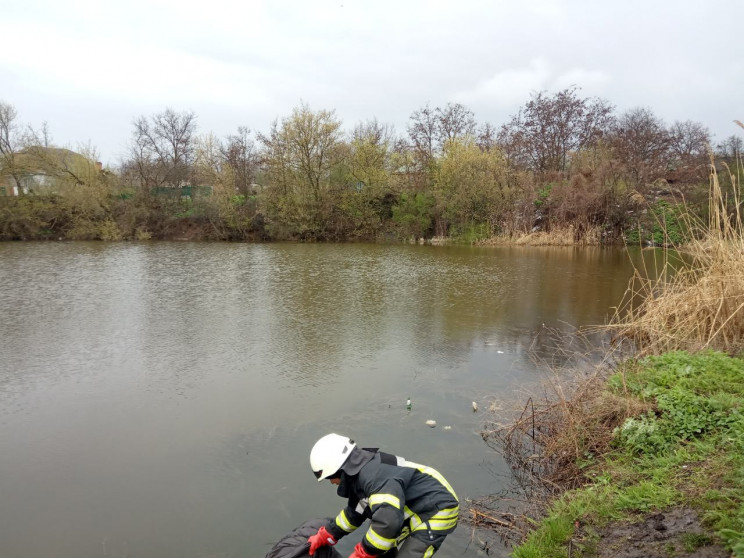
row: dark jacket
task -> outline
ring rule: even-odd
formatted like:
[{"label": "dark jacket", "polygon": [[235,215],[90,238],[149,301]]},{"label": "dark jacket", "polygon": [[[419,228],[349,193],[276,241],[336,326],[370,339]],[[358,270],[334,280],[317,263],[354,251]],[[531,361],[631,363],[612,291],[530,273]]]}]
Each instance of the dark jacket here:
[{"label": "dark jacket", "polygon": [[446,480],[436,470],[375,449],[354,449],[341,469],[341,482],[338,488],[338,495],[348,499],[347,505],[326,528],[337,539],[353,531],[369,518],[371,523],[362,543],[367,552],[374,555],[382,554],[396,545],[396,541],[410,534],[427,535],[430,539],[450,533],[457,525],[458,501],[455,492]]}]

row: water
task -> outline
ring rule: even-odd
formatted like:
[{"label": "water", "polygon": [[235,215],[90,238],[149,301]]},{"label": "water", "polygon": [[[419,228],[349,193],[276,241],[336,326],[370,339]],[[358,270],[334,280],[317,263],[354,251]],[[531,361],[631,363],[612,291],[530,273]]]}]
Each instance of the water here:
[{"label": "water", "polygon": [[[170,243],[0,243],[0,557],[140,557],[145,558],[262,557],[281,536],[308,518],[335,515],[343,504],[329,483],[317,483],[309,470],[308,454],[316,438],[333,431],[439,469],[464,499],[502,489],[507,473],[498,455],[484,445],[478,433],[491,397],[521,401],[521,388],[539,381],[542,374],[528,354],[529,347],[540,348],[546,328],[602,323],[621,299],[633,267],[622,250],[558,248],[483,248],[418,246]],[[476,556],[477,550],[465,525],[447,540],[438,556]],[[350,538],[339,545],[344,554],[356,540]],[[481,410],[473,414],[471,401],[479,401]],[[429,418],[438,421],[435,429],[424,425]]]}]

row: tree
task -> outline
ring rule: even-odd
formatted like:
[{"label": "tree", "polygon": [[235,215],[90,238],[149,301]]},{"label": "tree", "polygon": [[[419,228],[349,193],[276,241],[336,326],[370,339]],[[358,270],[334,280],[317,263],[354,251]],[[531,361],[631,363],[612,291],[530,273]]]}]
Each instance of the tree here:
[{"label": "tree", "polygon": [[722,157],[735,160],[739,158],[744,151],[744,142],[740,136],[735,135],[731,135],[722,142],[717,145],[717,154]]},{"label": "tree", "polygon": [[350,175],[356,184],[363,186],[363,189],[379,192],[387,183],[389,179],[388,165],[391,146],[394,140],[392,129],[388,126],[380,123],[375,119],[358,124],[353,131],[350,147],[350,155],[347,161]]},{"label": "tree", "polygon": [[616,121],[609,140],[617,158],[623,166],[633,186],[637,188],[650,183],[656,179],[663,176],[669,167],[670,161],[672,138],[663,121],[655,116],[649,108],[634,108],[621,115]]},{"label": "tree", "polygon": [[237,191],[244,195],[248,195],[252,194],[251,185],[254,183],[258,164],[258,158],[254,142],[250,137],[250,131],[247,127],[239,126],[236,134],[228,135],[221,149],[222,156],[225,162],[230,168],[234,177],[234,184]]},{"label": "tree", "polygon": [[[194,174],[199,184],[211,186],[211,195],[207,198],[199,199],[197,207],[210,222],[220,238],[231,239],[245,239],[254,229],[254,220],[256,216],[256,204],[255,197],[249,195],[249,186],[252,181],[254,161],[248,161],[249,155],[245,152],[248,148],[247,128],[239,128],[239,136],[228,136],[226,143],[221,142],[217,137],[210,133],[195,139]],[[237,187],[240,180],[242,187]]]},{"label": "tree", "polygon": [[579,98],[578,88],[574,86],[561,91],[551,96],[544,92],[533,93],[532,97],[509,122],[502,127],[499,140],[509,159],[516,164],[539,172],[558,171],[566,171],[570,163],[570,156],[594,145],[604,134],[612,121],[613,107],[605,100],[598,98]]},{"label": "tree", "polygon": [[477,129],[476,136],[476,143],[481,150],[485,151],[489,151],[497,145],[497,138],[498,132],[491,124],[486,122]]},{"label": "tree", "polygon": [[392,149],[395,141],[393,128],[374,119],[357,125],[353,131],[345,162],[348,174],[347,182],[348,186],[344,193],[344,209],[350,219],[357,234],[364,236],[372,236],[377,233],[383,221],[390,218],[394,199],[391,186]]},{"label": "tree", "polygon": [[422,162],[425,167],[434,156],[437,140],[438,128],[438,119],[436,114],[436,110],[432,110],[428,103],[425,107],[413,112],[409,119],[408,134],[415,153],[418,160]]},{"label": "tree", "polygon": [[199,136],[194,139],[193,162],[193,175],[198,185],[206,185],[213,186],[217,183],[223,181],[223,159],[222,155],[223,147],[219,139],[212,132]]},{"label": "tree", "polygon": [[410,123],[408,127],[408,133],[413,146],[423,160],[427,162],[436,156],[441,154],[447,141],[455,141],[475,134],[476,125],[473,113],[460,103],[447,103],[444,108],[438,107],[431,109],[428,104],[410,115]]},{"label": "tree", "polygon": [[512,203],[512,192],[509,186],[507,163],[499,149],[482,151],[471,136],[459,141],[450,141],[446,143],[437,174],[434,189],[436,218],[435,227],[437,235],[446,235],[450,225],[454,225],[462,231],[475,225],[484,226],[483,235],[490,236],[494,231],[497,215],[507,208]]},{"label": "tree", "polygon": [[17,112],[13,105],[0,101],[0,176],[5,176],[10,177],[16,190],[19,195],[23,194],[23,189],[21,179],[23,173],[23,169],[17,156],[24,144],[23,137],[16,122]]},{"label": "tree", "polygon": [[675,168],[675,178],[684,182],[698,181],[706,178],[708,171],[711,134],[707,127],[697,122],[687,121],[676,121],[669,129],[670,141],[670,148]]},{"label": "tree", "polygon": [[160,187],[179,187],[189,183],[194,151],[194,142],[193,137],[196,131],[196,115],[192,112],[184,112],[178,113],[169,108],[149,118],[143,116],[135,120],[131,151],[132,158],[138,171],[141,185],[149,189]]},{"label": "tree", "polygon": [[448,103],[444,108],[437,108],[435,112],[437,120],[437,134],[438,146],[441,150],[449,142],[455,142],[467,137],[475,135],[476,123],[472,112],[461,104],[457,103]]},{"label": "tree", "polygon": [[263,159],[268,181],[264,193],[275,218],[289,226],[292,234],[313,238],[323,238],[327,236],[331,218],[337,204],[332,191],[333,186],[332,171],[341,162],[344,149],[341,139],[341,122],[335,117],[335,111],[322,110],[313,112],[304,102],[279,123],[275,120],[268,135],[259,134],[259,140],[264,146]]}]

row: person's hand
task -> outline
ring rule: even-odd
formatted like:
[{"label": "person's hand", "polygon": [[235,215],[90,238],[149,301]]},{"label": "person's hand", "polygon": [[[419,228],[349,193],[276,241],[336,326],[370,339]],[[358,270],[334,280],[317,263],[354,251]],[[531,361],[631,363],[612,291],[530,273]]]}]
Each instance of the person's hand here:
[{"label": "person's hand", "polygon": [[331,546],[336,544],[336,539],[328,532],[324,526],[321,526],[316,534],[309,537],[308,541],[310,544],[309,555],[313,556],[318,549],[325,546]]},{"label": "person's hand", "polygon": [[354,548],[352,553],[348,558],[376,558],[375,556],[370,554],[366,552],[362,544],[363,543],[358,543]]}]

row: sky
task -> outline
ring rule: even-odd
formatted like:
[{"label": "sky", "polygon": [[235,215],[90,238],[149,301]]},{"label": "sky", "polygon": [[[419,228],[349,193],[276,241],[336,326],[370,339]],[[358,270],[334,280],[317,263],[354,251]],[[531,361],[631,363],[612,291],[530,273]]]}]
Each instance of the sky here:
[{"label": "sky", "polygon": [[195,112],[199,132],[223,137],[243,126],[264,133],[303,102],[313,110],[334,110],[346,129],[374,118],[404,134],[411,114],[427,104],[433,107],[459,102],[474,112],[477,122],[501,126],[538,91],[553,93],[575,85],[582,97],[601,97],[615,106],[617,113],[645,106],[666,122],[691,120],[705,124],[714,135],[714,143],[744,132],[732,120],[744,120],[744,0],[277,0],[273,1],[235,0],[0,0],[0,100],[17,108],[18,122],[38,128],[46,121],[55,145],[72,148],[94,146],[104,164],[115,166],[128,154],[135,119],[169,109]]}]

